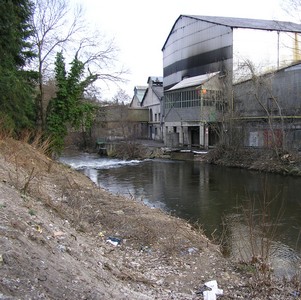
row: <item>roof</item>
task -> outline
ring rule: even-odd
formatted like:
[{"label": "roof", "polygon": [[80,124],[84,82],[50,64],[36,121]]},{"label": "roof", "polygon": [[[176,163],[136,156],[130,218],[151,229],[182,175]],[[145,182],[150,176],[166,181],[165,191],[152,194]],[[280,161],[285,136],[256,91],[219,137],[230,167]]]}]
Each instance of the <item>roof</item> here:
[{"label": "roof", "polygon": [[[273,75],[277,73],[284,72],[297,71],[301,69],[301,64],[299,61],[288,66],[285,66],[276,70],[272,70],[259,75],[261,77],[263,77]],[[242,84],[251,80],[252,80],[251,78],[247,78],[247,79],[242,80],[235,83],[234,82],[234,86]]]},{"label": "roof", "polygon": [[145,93],[146,93],[147,87],[148,86],[137,86],[137,88],[136,86],[134,90],[135,92],[133,99],[136,96],[139,101],[140,102],[141,102],[143,98]]},{"label": "roof", "polygon": [[144,101],[147,95],[151,90],[160,102],[161,100],[164,92],[163,91],[163,77],[154,76],[150,76],[149,78],[148,76],[148,81],[149,85],[145,93],[141,102],[141,106],[145,105],[144,104]]},{"label": "roof", "polygon": [[246,18],[234,18],[230,17],[210,16],[188,15],[180,15],[175,22],[163,46],[162,50],[163,50],[169,37],[171,34],[178,20],[184,17],[194,19],[211,23],[225,26],[233,28],[238,28],[253,29],[271,31],[281,31],[288,32],[301,33],[301,24],[294,23],[292,22],[273,20],[250,19]]},{"label": "roof", "polygon": [[147,94],[148,94],[149,90],[151,90],[158,99],[160,102],[163,96],[163,77],[159,76],[149,76],[147,81],[149,85],[141,101],[141,106],[143,106],[144,101]]},{"label": "roof", "polygon": [[141,102],[141,106],[145,105],[144,104],[144,101],[147,95],[150,90],[152,91],[159,101],[161,101],[164,92],[163,91],[163,87],[162,85],[158,86],[153,86],[153,85],[149,87],[146,91],[145,95],[144,95],[142,100]]},{"label": "roof", "polygon": [[285,21],[271,20],[252,19],[244,18],[221,17],[213,16],[195,16],[191,15],[191,16],[187,15],[187,17],[193,18],[204,21],[222,25],[234,28],[244,28],[264,30],[282,31],[295,32],[301,32],[301,25],[299,24]]},{"label": "roof", "polygon": [[147,86],[136,86],[135,85],[134,90],[146,90],[147,88]]},{"label": "roof", "polygon": [[163,87],[162,85],[160,86],[152,86],[152,89],[155,94],[159,100],[161,100],[163,96]]},{"label": "roof", "polygon": [[169,91],[176,90],[200,85],[203,84],[219,73],[220,72],[213,72],[215,73],[210,73],[192,77],[183,79],[183,80],[178,83],[171,88],[166,91]]},{"label": "roof", "polygon": [[161,76],[151,76],[149,77],[148,78],[148,84],[150,79],[151,80],[153,81],[151,82],[158,83],[163,83],[163,77]]}]

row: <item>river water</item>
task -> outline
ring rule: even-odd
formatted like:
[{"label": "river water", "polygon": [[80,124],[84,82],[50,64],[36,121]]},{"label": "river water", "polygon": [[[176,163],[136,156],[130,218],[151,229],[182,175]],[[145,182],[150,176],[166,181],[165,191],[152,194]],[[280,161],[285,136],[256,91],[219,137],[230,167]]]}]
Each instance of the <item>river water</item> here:
[{"label": "river water", "polygon": [[199,224],[210,239],[214,239],[223,245],[225,255],[234,257],[238,260],[247,260],[254,255],[263,256],[268,252],[273,254],[271,261],[279,276],[291,276],[299,270],[301,249],[301,178],[261,173],[253,171],[211,165],[196,161],[149,160],[141,161],[124,161],[117,159],[104,158],[91,154],[71,154],[60,157],[61,161],[82,172],[98,185],[113,193],[125,195],[139,200],[154,208],[159,208],[187,220],[195,225]]}]

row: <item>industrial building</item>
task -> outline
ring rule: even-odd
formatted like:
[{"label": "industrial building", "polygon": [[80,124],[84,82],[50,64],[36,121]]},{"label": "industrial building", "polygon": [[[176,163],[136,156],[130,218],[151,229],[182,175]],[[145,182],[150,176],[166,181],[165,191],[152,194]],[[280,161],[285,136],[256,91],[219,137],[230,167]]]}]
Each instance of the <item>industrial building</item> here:
[{"label": "industrial building", "polygon": [[164,125],[163,136],[166,144],[173,144],[204,147],[213,146],[227,128],[225,128],[225,121],[237,115],[233,88],[239,82],[245,82],[250,79],[255,67],[257,73],[261,74],[274,71],[300,61],[300,43],[301,25],[289,22],[235,18],[204,16],[180,15],[174,24],[162,48],[163,56],[163,72],[164,104],[163,113]]},{"label": "industrial building", "polygon": [[301,150],[301,64],[297,64],[282,68],[276,71],[267,73],[263,75],[254,75],[251,79],[238,83],[233,86],[233,99],[234,107],[232,117],[233,123],[237,129],[240,129],[240,136],[243,146],[249,147],[264,148],[278,147],[279,148]]}]

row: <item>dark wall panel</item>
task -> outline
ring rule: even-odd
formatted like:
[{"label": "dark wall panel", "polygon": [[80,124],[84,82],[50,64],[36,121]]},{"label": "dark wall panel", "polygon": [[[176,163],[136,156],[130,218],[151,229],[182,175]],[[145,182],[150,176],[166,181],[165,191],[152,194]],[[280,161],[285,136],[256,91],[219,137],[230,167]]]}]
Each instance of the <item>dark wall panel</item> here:
[{"label": "dark wall panel", "polygon": [[185,16],[179,18],[168,38],[163,50],[163,60],[164,88],[165,90],[177,83],[186,77],[190,77],[212,72],[219,71],[225,72],[228,70],[222,70],[225,66],[229,67],[231,65],[223,63],[226,61],[232,61],[233,57],[233,35],[232,28],[199,20]]}]

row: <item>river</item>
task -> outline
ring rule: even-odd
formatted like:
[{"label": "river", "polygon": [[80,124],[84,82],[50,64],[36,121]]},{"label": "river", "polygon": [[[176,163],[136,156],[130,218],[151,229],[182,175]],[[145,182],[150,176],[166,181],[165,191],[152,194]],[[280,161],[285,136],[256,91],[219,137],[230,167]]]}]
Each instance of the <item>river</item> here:
[{"label": "river", "polygon": [[300,233],[301,225],[301,178],[262,173],[255,171],[217,166],[195,161],[150,160],[140,161],[125,161],[117,159],[104,158],[93,154],[80,154],[72,155],[68,154],[60,158],[61,161],[82,172],[99,186],[113,193],[125,195],[143,202],[151,207],[158,208],[185,219],[195,226],[200,225],[207,236],[222,245],[225,255],[234,257],[238,260],[249,260],[250,256],[265,256],[267,252],[272,253],[274,267],[280,276],[291,276],[299,268],[301,249]]}]

